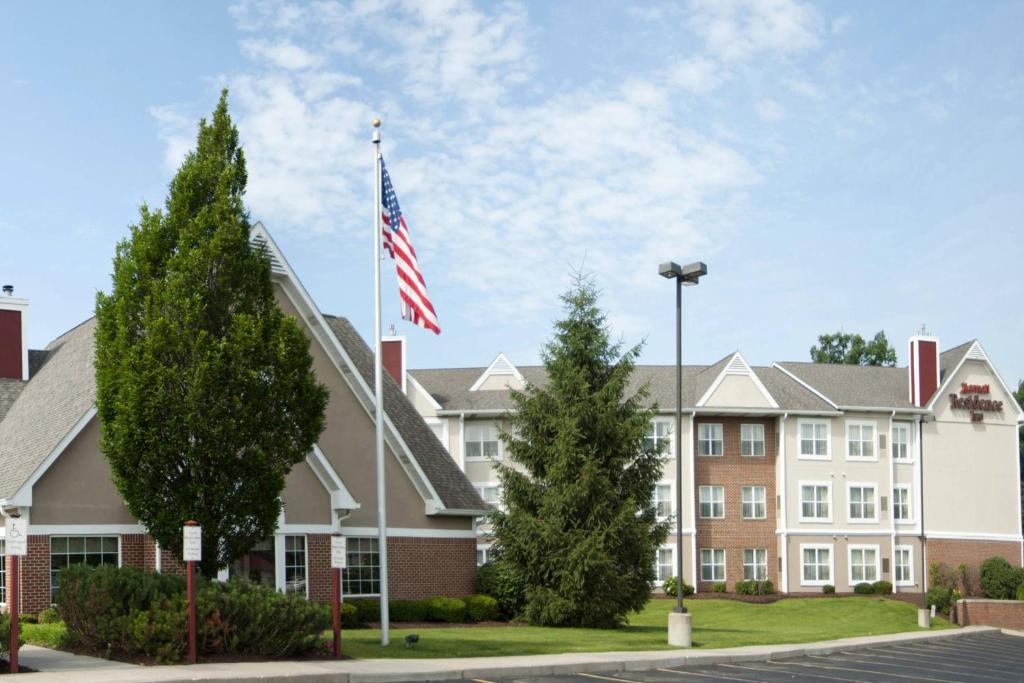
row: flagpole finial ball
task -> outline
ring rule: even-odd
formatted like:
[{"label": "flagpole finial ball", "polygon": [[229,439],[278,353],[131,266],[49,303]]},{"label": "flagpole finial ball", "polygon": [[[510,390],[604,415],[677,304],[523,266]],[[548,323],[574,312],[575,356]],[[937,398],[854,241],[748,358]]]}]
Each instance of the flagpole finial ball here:
[{"label": "flagpole finial ball", "polygon": [[374,118],[372,122],[373,127],[375,128],[379,128],[381,124],[381,120],[378,118]]}]

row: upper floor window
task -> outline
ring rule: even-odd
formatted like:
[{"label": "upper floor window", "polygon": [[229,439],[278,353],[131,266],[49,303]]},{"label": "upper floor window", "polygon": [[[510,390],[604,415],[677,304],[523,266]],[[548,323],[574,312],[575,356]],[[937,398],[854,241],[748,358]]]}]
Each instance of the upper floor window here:
[{"label": "upper floor window", "polygon": [[741,488],[742,504],[742,517],[745,519],[764,519],[766,516],[766,487],[762,486],[745,486]]},{"label": "upper floor window", "polygon": [[482,566],[490,561],[492,553],[490,544],[486,545],[478,545],[476,549],[477,567]]},{"label": "upper floor window", "polygon": [[498,429],[496,423],[490,422],[483,422],[479,423],[466,423],[465,428],[465,456],[467,460],[500,459],[500,444],[498,436]]},{"label": "upper floor window", "polygon": [[831,499],[831,484],[801,484],[800,491],[801,512],[800,517],[802,521],[831,521],[830,503]]},{"label": "upper floor window", "polygon": [[723,447],[723,424],[715,423],[702,423],[698,425],[698,454],[702,456],[722,456],[724,452]]},{"label": "upper floor window", "polygon": [[674,425],[673,420],[663,419],[656,419],[649,424],[647,433],[645,437],[645,444],[650,448],[655,450],[664,458],[673,457],[672,449]]},{"label": "upper floor window", "polygon": [[870,422],[847,422],[847,457],[852,459],[856,458],[869,459],[875,459],[875,424]]},{"label": "upper floor window", "polygon": [[760,424],[741,424],[741,456],[765,456],[764,425]]},{"label": "upper floor window", "polygon": [[699,486],[699,499],[700,517],[705,518],[724,518],[724,487],[720,486]]},{"label": "upper floor window", "polygon": [[490,506],[500,509],[502,508],[502,504],[501,489],[500,485],[480,485],[477,488],[481,498],[484,502]]},{"label": "upper floor window", "polygon": [[909,447],[909,426],[905,424],[893,424],[891,440],[892,442],[892,458],[895,460],[910,460]]},{"label": "upper floor window", "polygon": [[905,485],[897,485],[893,491],[893,501],[892,505],[893,511],[893,519],[897,521],[907,521],[911,520],[910,496],[910,487]]},{"label": "upper floor window", "polygon": [[809,458],[828,459],[830,455],[829,442],[829,421],[800,421],[799,425],[800,457]]},{"label": "upper floor window", "polygon": [[447,451],[449,448],[446,425],[441,419],[433,418],[425,418],[425,421],[428,426],[445,448]]},{"label": "upper floor window", "polygon": [[656,509],[656,514],[659,520],[663,520],[672,516],[674,508],[674,502],[672,494],[672,485],[668,483],[660,483],[655,486],[654,498],[653,502]]},{"label": "upper floor window", "polygon": [[876,502],[876,489],[875,485],[849,484],[849,521],[877,521]]}]

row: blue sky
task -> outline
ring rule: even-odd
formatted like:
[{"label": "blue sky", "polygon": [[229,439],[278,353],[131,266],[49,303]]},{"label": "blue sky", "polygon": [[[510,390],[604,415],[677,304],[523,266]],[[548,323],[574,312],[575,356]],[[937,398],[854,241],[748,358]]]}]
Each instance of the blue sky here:
[{"label": "blue sky", "polygon": [[411,366],[485,366],[501,350],[518,364],[535,363],[574,268],[594,273],[615,332],[631,343],[647,338],[643,362],[668,363],[674,359],[673,288],[655,274],[660,260],[705,260],[711,273],[700,287],[685,291],[685,359],[707,364],[738,348],[751,363],[805,359],[818,334],[841,329],[870,335],[884,328],[904,363],[906,339],[924,324],[948,347],[977,336],[1010,384],[1024,377],[1021,263],[1024,259],[1024,59],[1022,2],[702,2],[429,3],[376,0],[351,3],[7,3],[0,12],[0,278],[32,301],[29,339],[36,348],[91,314],[95,291],[109,287],[110,258],[143,201],[160,206],[175,168],[225,84],[249,159],[251,214],[266,224],[323,311],[347,314],[366,337],[372,336],[371,118],[383,117],[384,152],[445,332],[438,338],[401,323],[390,265],[385,265],[385,328],[394,321],[409,337]]}]

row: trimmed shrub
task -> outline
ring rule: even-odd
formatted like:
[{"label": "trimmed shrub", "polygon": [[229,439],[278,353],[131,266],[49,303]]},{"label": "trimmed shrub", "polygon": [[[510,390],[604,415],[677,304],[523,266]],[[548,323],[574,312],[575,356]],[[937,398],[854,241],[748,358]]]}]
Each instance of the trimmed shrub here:
[{"label": "trimmed shrub", "polygon": [[500,612],[497,600],[490,596],[486,595],[472,595],[463,599],[466,606],[468,619],[473,622],[490,621],[494,621],[499,618]]},{"label": "trimmed shrub", "polygon": [[41,611],[37,616],[37,623],[42,624],[48,624],[60,622],[61,620],[59,612],[52,606]]},{"label": "trimmed shrub", "polygon": [[427,620],[427,608],[425,602],[421,600],[395,600],[389,602],[390,617],[393,621],[402,622],[422,622]]},{"label": "trimmed shrub", "polygon": [[[6,613],[0,613],[0,655],[5,657],[9,654],[10,644],[10,616]],[[19,633],[19,647],[24,641]]]},{"label": "trimmed shrub", "polygon": [[1024,601],[1024,584],[1021,584],[1017,589],[1015,598],[1019,601]]},{"label": "trimmed shrub", "polygon": [[717,582],[712,584],[711,591],[715,593],[725,593],[727,589],[727,584],[724,582]]},{"label": "trimmed shrub", "polygon": [[378,600],[368,599],[354,599],[346,602],[356,608],[358,621],[365,624],[372,623],[380,623],[380,605]]},{"label": "trimmed shrub", "polygon": [[857,594],[872,594],[873,592],[872,584],[865,582],[859,582],[854,587],[854,592]]},{"label": "trimmed shrub", "polygon": [[1013,567],[1004,557],[994,556],[984,561],[981,567],[981,585],[984,597],[994,599],[1015,599],[1017,587],[1024,583],[1024,570]]},{"label": "trimmed shrub", "polygon": [[497,600],[499,609],[502,615],[510,619],[520,615],[526,605],[525,590],[525,582],[512,566],[499,559],[484,564],[478,568],[476,580],[476,593],[491,596]]},{"label": "trimmed shrub", "polygon": [[953,589],[947,586],[934,586],[928,591],[927,598],[928,605],[935,605],[937,611],[945,614],[949,613],[953,597]]},{"label": "trimmed shrub", "polygon": [[891,594],[893,588],[892,583],[886,580],[879,580],[871,584],[872,593],[880,595],[884,595]]},{"label": "trimmed shrub", "polygon": [[835,585],[827,584],[822,587],[823,594],[827,594],[831,595],[835,594]]},{"label": "trimmed shrub", "polygon": [[[662,588],[666,595],[673,597],[677,597],[677,580],[674,576],[666,579],[663,583]],[[683,596],[686,597],[693,595],[695,592],[695,588],[684,581],[683,584]]]},{"label": "trimmed shrub", "polygon": [[944,562],[932,562],[929,566],[929,586],[939,586],[951,589],[955,587],[958,580],[958,574]]},{"label": "trimmed shrub", "polygon": [[450,623],[458,623],[466,621],[467,615],[467,604],[462,600],[457,598],[435,597],[424,601],[426,609],[426,617],[428,621],[432,621]]},{"label": "trimmed shrub", "polygon": [[23,613],[19,615],[19,622],[22,624],[38,624],[38,617],[34,614]]},{"label": "trimmed shrub", "polygon": [[773,583],[768,580],[759,581],[753,580],[738,581],[735,585],[735,592],[739,595],[770,595],[775,593],[775,588]]},{"label": "trimmed shrub", "polygon": [[346,628],[351,628],[359,626],[358,613],[356,607],[344,601],[341,605],[340,613],[342,626]]}]

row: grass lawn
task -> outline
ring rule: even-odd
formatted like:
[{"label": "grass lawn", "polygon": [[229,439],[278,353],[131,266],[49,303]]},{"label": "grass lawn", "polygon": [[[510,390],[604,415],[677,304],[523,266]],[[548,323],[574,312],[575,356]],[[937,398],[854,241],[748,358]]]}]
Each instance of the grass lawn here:
[{"label": "grass lawn", "polygon": [[[546,654],[573,652],[608,651],[667,650],[667,614],[676,605],[673,599],[650,600],[643,613],[633,616],[630,625],[616,630],[549,628],[521,626],[393,629],[391,633],[392,646],[380,647],[378,630],[348,630],[343,633],[343,652],[357,658],[424,658]],[[760,644],[799,643],[847,637],[917,631],[917,607],[909,603],[872,597],[841,597],[829,599],[786,599],[770,604],[756,604],[727,600],[694,600],[686,603],[694,621],[694,648],[719,648]],[[408,633],[417,633],[421,640],[411,648],[405,648],[404,639]],[[944,620],[933,620],[933,629],[955,628]]]}]

